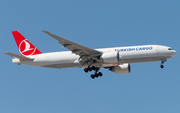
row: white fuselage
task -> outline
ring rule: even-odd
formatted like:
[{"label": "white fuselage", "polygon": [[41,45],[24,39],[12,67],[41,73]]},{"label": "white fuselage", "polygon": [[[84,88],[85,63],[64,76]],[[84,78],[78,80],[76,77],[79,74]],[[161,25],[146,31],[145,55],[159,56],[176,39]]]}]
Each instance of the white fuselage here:
[{"label": "white fuselage", "polygon": [[[94,63],[93,65],[97,67],[106,67],[113,66],[125,63],[133,63],[142,62],[159,61],[161,60],[170,58],[176,55],[177,53],[175,50],[169,49],[170,47],[158,45],[145,45],[141,46],[137,46],[121,47],[110,48],[96,49],[97,50],[103,52],[101,53],[111,52],[115,52],[115,51],[119,52],[119,61],[117,64],[101,63]],[[74,54],[70,51],[67,51],[63,52],[56,52],[46,53],[30,56],[26,56],[35,60],[25,60],[13,59],[13,61],[14,63],[30,65],[43,67],[56,68],[61,68],[80,67],[87,67],[87,65],[81,65],[78,59],[79,59],[79,55],[76,55]]]}]

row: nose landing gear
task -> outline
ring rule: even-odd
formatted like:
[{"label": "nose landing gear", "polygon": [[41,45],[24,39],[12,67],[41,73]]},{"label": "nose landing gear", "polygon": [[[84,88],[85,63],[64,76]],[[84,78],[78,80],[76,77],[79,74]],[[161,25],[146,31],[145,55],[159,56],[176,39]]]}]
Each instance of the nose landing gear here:
[{"label": "nose landing gear", "polygon": [[166,59],[162,59],[164,60],[161,60],[161,63],[160,68],[164,68],[164,64],[163,66],[164,62],[168,61]]},{"label": "nose landing gear", "polygon": [[163,68],[164,68],[164,65],[161,64],[160,67]]}]

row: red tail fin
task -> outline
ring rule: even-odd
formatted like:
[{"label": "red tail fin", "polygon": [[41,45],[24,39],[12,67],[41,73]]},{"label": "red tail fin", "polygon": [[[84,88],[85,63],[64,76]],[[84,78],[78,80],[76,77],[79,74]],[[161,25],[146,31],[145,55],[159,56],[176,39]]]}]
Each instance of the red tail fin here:
[{"label": "red tail fin", "polygon": [[16,42],[17,45],[22,56],[26,56],[40,54],[42,53],[33,45],[22,35],[17,31],[12,31],[12,33]]}]

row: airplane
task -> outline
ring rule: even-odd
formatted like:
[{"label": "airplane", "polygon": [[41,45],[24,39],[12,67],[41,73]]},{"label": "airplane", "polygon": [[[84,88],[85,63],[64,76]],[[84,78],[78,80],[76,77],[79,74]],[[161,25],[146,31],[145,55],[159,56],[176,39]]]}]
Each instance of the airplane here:
[{"label": "airplane", "polygon": [[173,49],[171,47],[159,45],[144,45],[138,46],[118,47],[108,48],[96,49],[92,49],[68,40],[53,34],[47,31],[42,31],[55,39],[65,48],[69,49],[71,51],[57,52],[43,53],[41,52],[33,45],[22,35],[17,31],[12,31],[14,38],[19,49],[20,55],[8,52],[3,52],[6,54],[15,58],[11,61],[20,65],[24,64],[29,65],[49,68],[73,68],[71,67],[83,68],[86,73],[90,71],[94,71],[95,73],[90,76],[93,79],[99,77],[103,75],[100,71],[99,73],[100,68],[104,68],[116,73],[117,74],[125,74],[130,73],[131,68],[130,63],[148,62],[157,61],[161,61],[161,63],[160,67],[164,69],[164,64],[167,60],[168,59],[177,55],[177,52]]}]

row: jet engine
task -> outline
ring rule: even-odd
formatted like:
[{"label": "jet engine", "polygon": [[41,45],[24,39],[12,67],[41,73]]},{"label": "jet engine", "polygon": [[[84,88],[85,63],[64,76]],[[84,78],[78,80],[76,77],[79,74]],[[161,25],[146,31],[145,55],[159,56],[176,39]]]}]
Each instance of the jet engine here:
[{"label": "jet engine", "polygon": [[106,52],[108,53],[103,53],[101,57],[101,59],[102,59],[104,63],[112,63],[112,64],[120,62],[119,61],[119,52]]},{"label": "jet engine", "polygon": [[125,74],[130,73],[130,68],[131,68],[129,63],[125,63],[127,64],[124,64],[112,67],[113,68],[110,68],[111,71],[116,73],[117,74]]}]

